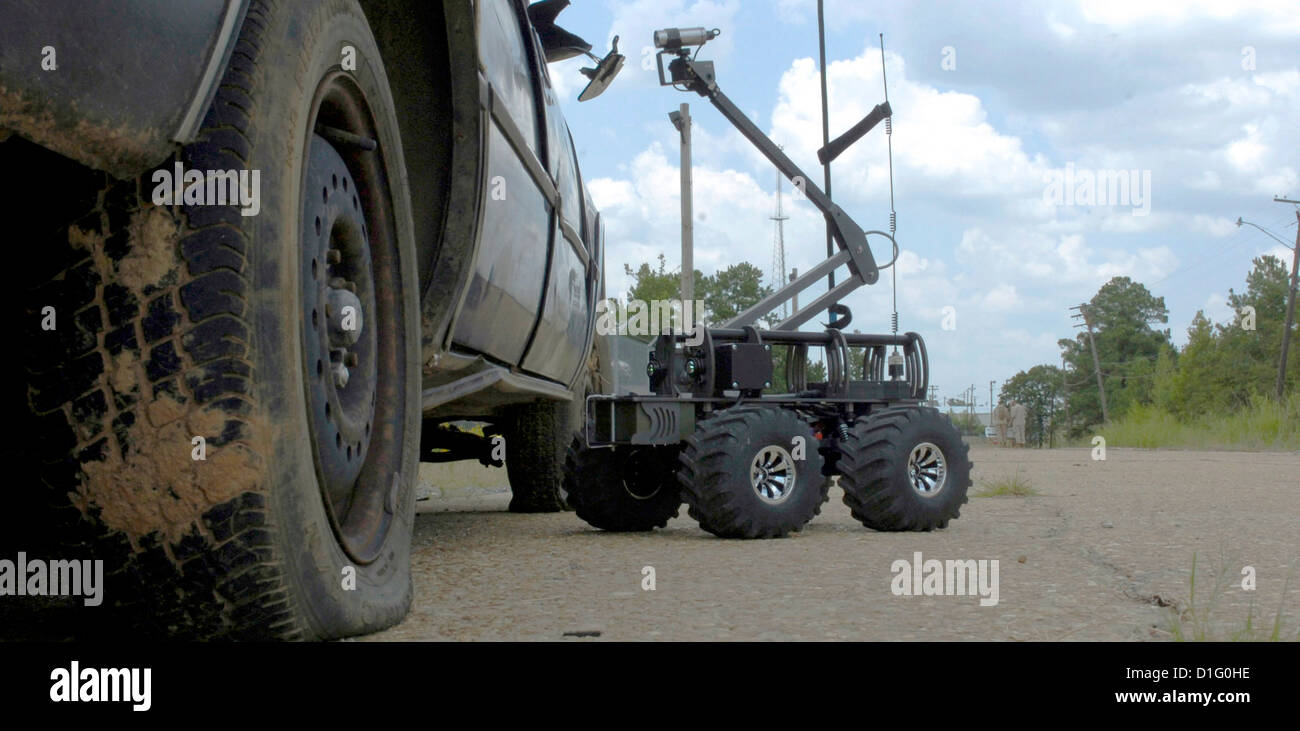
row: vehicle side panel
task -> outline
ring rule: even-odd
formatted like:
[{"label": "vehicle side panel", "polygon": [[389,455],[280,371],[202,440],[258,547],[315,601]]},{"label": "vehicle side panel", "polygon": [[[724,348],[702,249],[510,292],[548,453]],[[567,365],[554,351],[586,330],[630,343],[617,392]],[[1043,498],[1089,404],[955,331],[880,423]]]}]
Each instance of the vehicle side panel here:
[{"label": "vehicle side panel", "polygon": [[584,197],[572,141],[548,73],[543,69],[541,83],[546,115],[547,148],[550,153],[549,172],[556,181],[561,223],[556,229],[549,273],[546,302],[531,345],[523,364],[524,369],[567,383],[586,358],[587,328],[595,282],[588,274],[591,259],[590,234],[584,243]]},{"label": "vehicle side panel", "polygon": [[455,333],[455,343],[511,364],[521,362],[541,302],[549,237],[550,208],[498,125],[490,127],[488,148],[489,176],[479,250]]}]

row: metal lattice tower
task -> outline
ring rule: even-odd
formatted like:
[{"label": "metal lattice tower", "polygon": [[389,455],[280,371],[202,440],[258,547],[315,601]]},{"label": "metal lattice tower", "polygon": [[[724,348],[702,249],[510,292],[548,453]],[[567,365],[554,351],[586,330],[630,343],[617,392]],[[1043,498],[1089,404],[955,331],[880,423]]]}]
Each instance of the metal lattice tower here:
[{"label": "metal lattice tower", "polygon": [[[784,222],[790,218],[784,214],[783,205],[782,176],[778,170],[776,176],[776,207],[775,214],[769,218],[775,222],[773,245],[771,280],[773,289],[778,289],[786,283],[787,277],[784,242]],[[782,320],[789,316],[789,309],[787,304],[782,304],[780,311]]]}]

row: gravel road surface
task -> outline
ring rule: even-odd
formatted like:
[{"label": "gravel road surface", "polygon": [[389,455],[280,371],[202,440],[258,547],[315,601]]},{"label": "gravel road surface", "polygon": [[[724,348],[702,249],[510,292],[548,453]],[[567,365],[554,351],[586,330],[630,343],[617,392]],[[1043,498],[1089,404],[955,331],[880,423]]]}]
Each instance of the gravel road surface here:
[{"label": "gravel road surface", "polygon": [[[1125,450],[1110,448],[1105,461],[1094,461],[1089,449],[1017,450],[973,447],[975,488],[1018,475],[1039,493],[1029,497],[974,497],[948,529],[931,533],[879,533],[853,521],[836,487],[819,517],[790,538],[764,541],[725,541],[706,533],[684,514],[650,534],[611,534],[592,529],[572,514],[509,515],[502,471],[483,469],[467,479],[466,473],[426,464],[426,485],[415,534],[413,611],[402,624],[365,640],[944,640],[1163,640],[1176,624],[1189,633],[1195,630],[1189,579],[1196,556],[1195,610],[1212,637],[1226,638],[1244,626],[1249,612],[1269,627],[1281,607],[1284,638],[1296,639],[1300,626],[1300,454]],[[924,559],[998,560],[998,604],[982,607],[979,596],[897,596],[891,590],[895,560],[912,561],[918,551]],[[653,567],[654,590],[643,589],[645,567]],[[1257,589],[1247,592],[1241,582],[1252,573]],[[1290,571],[1291,589],[1282,593]]]}]

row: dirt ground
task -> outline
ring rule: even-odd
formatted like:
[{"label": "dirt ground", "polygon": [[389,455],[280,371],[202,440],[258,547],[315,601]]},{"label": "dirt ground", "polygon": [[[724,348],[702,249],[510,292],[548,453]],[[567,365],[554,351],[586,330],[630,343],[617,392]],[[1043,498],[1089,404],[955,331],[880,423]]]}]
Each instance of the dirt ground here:
[{"label": "dirt ground", "polygon": [[[1181,610],[1183,632],[1195,632],[1193,617],[1206,618],[1211,637],[1226,639],[1254,614],[1253,626],[1270,626],[1281,608],[1284,639],[1297,639],[1300,626],[1300,453],[1189,452],[1109,449],[1106,461],[1094,461],[1088,449],[1014,450],[972,447],[975,487],[1018,475],[1039,493],[1029,497],[974,497],[948,529],[931,533],[878,533],[853,521],[834,487],[821,515],[789,539],[729,542],[705,533],[685,514],[651,534],[608,534],[590,528],[573,514],[510,515],[503,471],[474,467],[425,465],[413,563],[416,602],[406,621],[367,640],[1080,640],[1167,640]],[[999,563],[999,601],[982,607],[978,596],[895,596],[891,590],[894,560],[912,560],[917,551],[926,559],[996,559]],[[643,590],[643,567],[654,569],[655,590]],[[1195,603],[1188,585],[1194,554],[1197,568]],[[1241,588],[1247,567],[1253,568],[1256,590]]]}]

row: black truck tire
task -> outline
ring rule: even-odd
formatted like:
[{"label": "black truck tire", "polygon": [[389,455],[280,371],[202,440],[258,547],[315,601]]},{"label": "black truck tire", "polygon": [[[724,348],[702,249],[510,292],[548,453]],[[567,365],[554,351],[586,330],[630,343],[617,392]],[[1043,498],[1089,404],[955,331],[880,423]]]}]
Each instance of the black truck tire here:
[{"label": "black truck tire", "polygon": [[565,452],[574,428],[573,402],[537,401],[509,409],[505,431],[505,459],[512,496],[508,510],[515,513],[539,513],[564,511],[568,506],[562,486]]},{"label": "black truck tire", "polygon": [[[260,170],[260,211],[241,216],[241,205],[155,200],[153,172],[131,182],[110,182],[88,212],[61,228],[49,251],[68,251],[69,265],[28,293],[28,311],[54,303],[61,319],[57,338],[34,332],[27,367],[28,400],[39,442],[40,487],[69,557],[105,559],[105,605],[116,605],[111,626],[136,634],[238,639],[324,639],[375,631],[399,622],[411,604],[410,551],[419,438],[419,331],[415,247],[405,172],[393,103],[376,44],[356,0],[252,0],[236,46],[198,137],[157,170]],[[342,363],[353,363],[352,390],[335,383],[314,345],[334,344],[331,316],[317,300],[350,286],[361,309],[356,343],[337,348]],[[377,149],[337,148],[314,133],[320,124],[377,141]],[[339,68],[344,47],[355,48],[356,70]],[[340,258],[312,256],[328,247]]]},{"label": "black truck tire", "polygon": [[971,484],[969,448],[945,415],[930,407],[901,407],[887,409],[858,419],[850,430],[850,436],[841,442],[838,464],[841,473],[839,484],[844,492],[843,500],[855,518],[870,528],[881,531],[927,531],[947,527],[949,521],[959,517],[960,507],[968,501],[967,492]]},{"label": "black truck tire", "polygon": [[569,501],[578,516],[592,526],[609,532],[643,532],[665,527],[668,521],[678,516],[682,501],[675,471],[679,450],[678,446],[644,447],[589,447],[583,435],[576,435],[569,447],[565,465],[565,487]]},{"label": "black truck tire", "polygon": [[512,496],[508,509],[516,513],[560,512],[571,508],[564,484],[564,472],[568,445],[585,421],[585,397],[600,390],[600,366],[597,346],[593,346],[583,370],[583,374],[574,387],[574,398],[569,401],[539,401],[507,409],[504,430],[506,437],[506,465]]},{"label": "black truck tire", "polygon": [[[819,443],[810,425],[794,412],[772,407],[738,406],[718,413],[700,423],[686,442],[680,457],[679,479],[689,514],[707,531],[723,538],[777,538],[798,531],[819,513],[831,483],[822,473],[823,456],[818,451]],[[803,439],[803,458],[799,460],[796,438]]]}]

